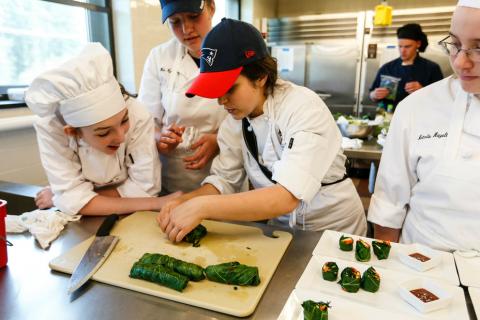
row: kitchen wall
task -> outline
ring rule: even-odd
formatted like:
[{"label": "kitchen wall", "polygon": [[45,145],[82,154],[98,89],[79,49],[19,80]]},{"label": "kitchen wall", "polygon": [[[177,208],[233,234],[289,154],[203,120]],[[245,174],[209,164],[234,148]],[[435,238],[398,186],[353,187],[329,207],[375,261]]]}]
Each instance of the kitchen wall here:
[{"label": "kitchen wall", "polygon": [[[277,0],[277,15],[280,17],[289,17],[301,15],[307,15],[327,13],[352,12],[364,10],[373,10],[375,6],[382,2],[378,0],[357,0],[353,1],[349,0],[303,0],[299,1],[283,0]],[[424,0],[420,1],[416,0],[389,0],[388,4],[394,8],[401,9],[426,7],[439,6],[449,6],[456,5],[457,1],[455,0]]]},{"label": "kitchen wall", "polygon": [[[28,108],[16,108],[12,109],[0,110],[0,180],[12,182],[31,184],[43,186],[47,184],[47,179],[41,164],[38,149],[34,128],[31,124],[33,120],[32,114]],[[17,120],[5,120],[14,118]]]}]

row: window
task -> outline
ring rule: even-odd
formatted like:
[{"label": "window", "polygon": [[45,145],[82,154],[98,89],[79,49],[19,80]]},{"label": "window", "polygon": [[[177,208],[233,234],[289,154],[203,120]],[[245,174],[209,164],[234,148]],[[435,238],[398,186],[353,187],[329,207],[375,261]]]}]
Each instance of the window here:
[{"label": "window", "polygon": [[219,22],[220,22],[222,18],[226,17],[234,19],[240,19],[240,0],[216,0],[215,3],[216,11],[212,21],[213,25],[215,25]]},{"label": "window", "polygon": [[65,0],[0,0],[0,57],[0,94],[5,93],[7,88],[26,86],[41,72],[58,64],[75,54],[88,42],[101,42],[113,54],[110,0],[85,0],[81,1]]}]

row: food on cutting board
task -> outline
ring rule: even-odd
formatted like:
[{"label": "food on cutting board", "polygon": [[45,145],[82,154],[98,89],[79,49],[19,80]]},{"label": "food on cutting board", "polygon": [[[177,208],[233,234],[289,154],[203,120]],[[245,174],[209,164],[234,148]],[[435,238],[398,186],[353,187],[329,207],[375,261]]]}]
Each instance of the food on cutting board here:
[{"label": "food on cutting board", "polygon": [[409,254],[409,256],[418,260],[422,262],[425,262],[430,260],[430,257],[428,257],[420,253],[416,252],[415,253]]},{"label": "food on cutting board", "polygon": [[420,300],[425,303],[431,302],[439,299],[437,296],[426,289],[422,288],[420,288],[416,289],[410,290],[411,293]]},{"label": "food on cutting board", "polygon": [[389,253],[391,248],[391,244],[390,241],[377,240],[373,240],[372,242],[372,246],[374,254],[376,255],[379,260],[387,259],[389,257]]},{"label": "food on cutting board", "polygon": [[132,267],[130,273],[130,277],[134,278],[141,279],[156,283],[181,292],[187,285],[189,281],[187,277],[174,271],[171,269],[158,264],[146,264],[136,261]]},{"label": "food on cutting board", "polygon": [[349,292],[353,293],[358,292],[361,282],[361,275],[359,271],[352,267],[346,267],[341,273],[341,278],[339,282],[338,282],[341,286],[343,290]]},{"label": "food on cutting board", "polygon": [[358,261],[363,262],[369,261],[371,257],[370,244],[365,241],[361,239],[360,239],[356,241],[355,256],[355,257]]},{"label": "food on cutting board", "polygon": [[354,241],[352,237],[346,237],[343,235],[342,235],[339,240],[339,246],[342,251],[352,251],[353,249],[353,243]]},{"label": "food on cutting board", "polygon": [[322,276],[324,280],[331,281],[336,281],[338,276],[339,269],[336,263],[334,262],[327,262],[323,265],[322,270]]},{"label": "food on cutting board", "polygon": [[366,291],[374,293],[375,292],[379,290],[380,284],[380,276],[378,272],[372,267],[369,267],[363,274],[362,278],[361,279],[361,288],[365,290]]},{"label": "food on cutting board", "polygon": [[241,264],[238,262],[228,262],[223,264],[212,265],[205,268],[205,273],[208,280],[217,282],[221,283],[244,286],[256,286],[260,283],[260,279],[257,267],[254,267]]},{"label": "food on cutting board", "polygon": [[330,302],[325,303],[323,302],[316,302],[312,300],[307,300],[302,303],[302,304],[304,316],[304,320],[328,320],[328,310],[330,307]]},{"label": "food on cutting board", "polygon": [[204,270],[202,267],[193,263],[186,262],[166,255],[155,253],[146,253],[140,258],[139,262],[143,264],[156,264],[161,265],[170,269],[185,276],[190,280],[195,281],[199,281],[205,279]]},{"label": "food on cutting board", "polygon": [[184,237],[183,241],[188,243],[192,243],[194,248],[195,247],[199,247],[200,245],[200,240],[204,237],[205,237],[207,233],[207,229],[201,224],[198,225],[198,226],[191,231]]}]

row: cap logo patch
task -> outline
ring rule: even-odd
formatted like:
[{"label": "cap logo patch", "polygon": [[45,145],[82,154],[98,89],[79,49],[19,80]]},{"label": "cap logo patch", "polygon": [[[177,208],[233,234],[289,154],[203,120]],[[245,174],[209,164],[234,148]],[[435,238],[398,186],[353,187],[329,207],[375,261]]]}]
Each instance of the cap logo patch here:
[{"label": "cap logo patch", "polygon": [[202,0],[199,8],[201,10],[203,10],[205,1],[203,0]]},{"label": "cap logo patch", "polygon": [[206,48],[202,48],[201,51],[202,51],[202,55],[201,58],[204,59],[209,66],[212,66],[216,57],[217,49]]},{"label": "cap logo patch", "polygon": [[256,55],[256,52],[252,50],[248,50],[244,52],[245,56],[247,59],[252,57]]}]

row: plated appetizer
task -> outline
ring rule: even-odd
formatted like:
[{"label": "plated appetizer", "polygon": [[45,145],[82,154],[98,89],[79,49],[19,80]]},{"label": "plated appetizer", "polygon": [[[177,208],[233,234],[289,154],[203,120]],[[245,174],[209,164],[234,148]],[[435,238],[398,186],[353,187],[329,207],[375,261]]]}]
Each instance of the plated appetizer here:
[{"label": "plated appetizer", "polygon": [[304,320],[328,320],[328,310],[330,307],[329,302],[326,303],[322,302],[316,302],[312,300],[307,300],[302,303],[303,310],[304,316]]},{"label": "plated appetizer", "polygon": [[337,280],[339,268],[335,262],[327,262],[323,265],[322,270],[322,276],[324,280],[331,281],[335,281]]},{"label": "plated appetizer", "polygon": [[361,282],[361,276],[360,272],[356,269],[352,267],[346,267],[341,273],[341,278],[339,282],[338,282],[341,286],[343,290],[352,293],[358,292]]},{"label": "plated appetizer", "polygon": [[372,242],[372,246],[374,254],[376,255],[379,260],[387,259],[388,258],[391,247],[391,245],[390,241],[377,240],[373,240]]},{"label": "plated appetizer", "polygon": [[380,276],[378,272],[372,267],[369,267],[363,274],[362,278],[361,279],[361,288],[365,290],[366,291],[374,293],[375,292],[379,290],[380,284]]},{"label": "plated appetizer", "polygon": [[369,261],[371,257],[370,244],[365,241],[361,239],[360,239],[356,241],[355,256],[356,259],[361,262],[365,262]]},{"label": "plated appetizer", "polygon": [[354,241],[352,237],[346,237],[342,235],[339,240],[339,246],[342,251],[352,251],[353,249],[353,243]]}]

